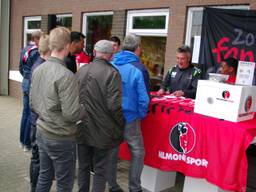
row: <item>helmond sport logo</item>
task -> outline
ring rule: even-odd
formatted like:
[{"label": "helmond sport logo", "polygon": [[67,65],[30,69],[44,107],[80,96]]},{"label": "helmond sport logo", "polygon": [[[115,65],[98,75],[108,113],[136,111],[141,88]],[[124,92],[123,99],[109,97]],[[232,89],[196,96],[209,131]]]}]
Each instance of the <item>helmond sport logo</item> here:
[{"label": "helmond sport logo", "polygon": [[230,92],[228,91],[224,91],[222,92],[222,96],[224,99],[228,99],[230,96]]},{"label": "helmond sport logo", "polygon": [[184,122],[180,122],[173,127],[170,132],[169,139],[170,144],[176,152],[183,154],[186,154],[192,151],[195,145],[196,141],[196,137],[194,129],[192,128],[190,124]]}]

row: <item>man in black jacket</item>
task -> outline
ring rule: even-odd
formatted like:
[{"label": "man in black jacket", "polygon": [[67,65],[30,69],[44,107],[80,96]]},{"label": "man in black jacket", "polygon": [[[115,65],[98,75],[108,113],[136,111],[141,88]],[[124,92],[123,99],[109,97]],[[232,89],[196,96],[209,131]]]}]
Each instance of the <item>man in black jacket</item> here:
[{"label": "man in black jacket", "polygon": [[90,180],[90,173],[91,159],[93,159],[94,172],[93,187],[92,191],[103,192],[105,191],[106,179],[105,178],[109,150],[119,145],[123,139],[124,119],[121,104],[121,80],[118,71],[109,62],[111,59],[113,52],[113,46],[111,42],[106,40],[100,40],[95,44],[94,51],[96,55],[95,58],[91,64],[81,67],[77,74],[77,76],[79,83],[80,104],[83,105],[87,115],[86,119],[82,119],[82,123],[78,124],[77,136],[79,169],[78,176],[78,180],[79,192],[89,192]]},{"label": "man in black jacket", "polygon": [[163,94],[166,92],[178,97],[182,96],[191,98],[195,98],[198,78],[199,79],[201,76],[201,70],[195,67],[191,64],[191,49],[187,46],[183,45],[185,46],[178,47],[176,55],[177,61],[177,65],[168,71],[160,90],[158,92],[159,95]]}]

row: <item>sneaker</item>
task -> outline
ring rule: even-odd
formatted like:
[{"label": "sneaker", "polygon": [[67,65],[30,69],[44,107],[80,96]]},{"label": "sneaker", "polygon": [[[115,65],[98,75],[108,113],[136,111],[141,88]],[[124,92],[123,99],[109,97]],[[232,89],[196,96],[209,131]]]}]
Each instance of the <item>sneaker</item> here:
[{"label": "sneaker", "polygon": [[28,152],[32,149],[30,148],[29,148],[25,146],[24,145],[23,151],[26,152]]},{"label": "sneaker", "polygon": [[19,148],[23,149],[24,147],[24,146],[21,142],[19,145]]}]

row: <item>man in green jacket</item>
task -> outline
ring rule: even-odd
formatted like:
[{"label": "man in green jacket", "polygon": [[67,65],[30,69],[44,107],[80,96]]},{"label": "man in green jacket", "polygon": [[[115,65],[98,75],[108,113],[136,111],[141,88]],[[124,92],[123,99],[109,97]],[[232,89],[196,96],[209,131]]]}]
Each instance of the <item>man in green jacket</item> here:
[{"label": "man in green jacket", "polygon": [[76,124],[79,118],[80,110],[78,86],[78,83],[73,73],[67,69],[63,59],[69,54],[70,38],[70,34],[69,30],[63,27],[59,27],[52,30],[49,37],[49,46],[52,51],[50,56],[45,63],[41,65],[33,72],[30,96],[30,103],[32,111],[38,115],[37,126],[37,141],[39,149],[40,163],[40,172],[36,189],[36,192],[49,192],[55,175],[57,186],[57,192],[71,192],[73,187],[76,156],[76,144],[75,140]]}]

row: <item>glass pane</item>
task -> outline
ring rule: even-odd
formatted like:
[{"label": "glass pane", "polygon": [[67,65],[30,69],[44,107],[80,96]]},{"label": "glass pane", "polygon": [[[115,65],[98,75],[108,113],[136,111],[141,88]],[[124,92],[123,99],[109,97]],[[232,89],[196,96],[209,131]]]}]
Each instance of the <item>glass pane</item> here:
[{"label": "glass pane", "polygon": [[109,39],[111,35],[112,25],[112,20],[113,16],[111,15],[102,15],[98,16],[88,16],[87,19],[87,24],[86,43],[86,48],[88,53],[92,54],[93,52],[93,47],[96,42],[102,39]]},{"label": "glass pane", "polygon": [[27,33],[26,36],[26,45],[33,44],[32,39],[32,35],[29,33]]},{"label": "glass pane", "polygon": [[160,79],[162,79],[163,72],[165,59],[166,41],[166,37],[141,37],[141,45],[142,51],[141,60],[147,68],[149,71],[151,77],[157,77]]},{"label": "glass pane", "polygon": [[200,36],[201,34],[202,26],[200,25],[196,26],[192,26],[191,33],[192,38],[194,36]]},{"label": "glass pane", "polygon": [[193,14],[192,25],[202,25],[203,13],[203,11],[194,11]]},{"label": "glass pane", "polygon": [[28,21],[28,29],[40,29],[41,27],[41,21],[37,20],[38,21]]},{"label": "glass pane", "polygon": [[72,17],[57,17],[56,20],[56,26],[59,27],[57,26],[62,26],[67,28],[71,30],[72,28]]},{"label": "glass pane", "polygon": [[165,29],[166,16],[141,16],[139,17],[133,17],[133,29]]},{"label": "glass pane", "polygon": [[202,26],[203,14],[203,10],[199,10],[201,11],[193,11],[192,23],[191,30],[191,36],[190,46],[193,50],[194,42],[194,36],[201,36]]}]

